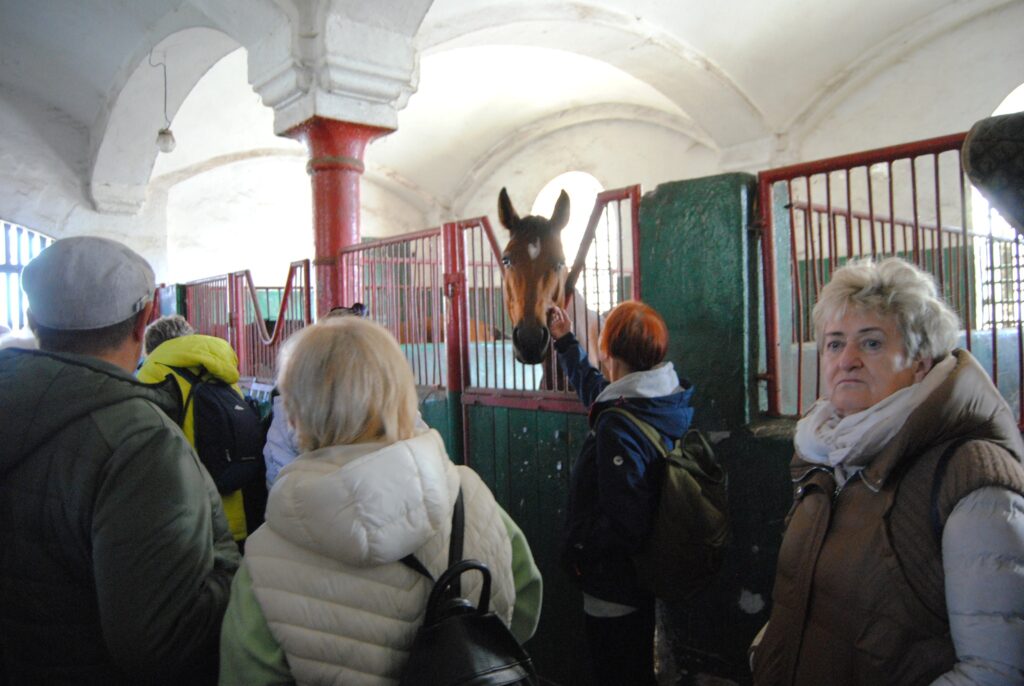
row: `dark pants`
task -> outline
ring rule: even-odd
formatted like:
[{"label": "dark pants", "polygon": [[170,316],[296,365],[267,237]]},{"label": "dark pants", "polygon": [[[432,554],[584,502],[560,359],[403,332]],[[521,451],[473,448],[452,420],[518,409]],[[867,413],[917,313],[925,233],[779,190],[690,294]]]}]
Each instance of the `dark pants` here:
[{"label": "dark pants", "polygon": [[654,647],[655,615],[653,600],[636,611],[621,617],[607,618],[585,615],[585,627],[593,682],[594,686],[652,686],[656,684],[653,655]]}]

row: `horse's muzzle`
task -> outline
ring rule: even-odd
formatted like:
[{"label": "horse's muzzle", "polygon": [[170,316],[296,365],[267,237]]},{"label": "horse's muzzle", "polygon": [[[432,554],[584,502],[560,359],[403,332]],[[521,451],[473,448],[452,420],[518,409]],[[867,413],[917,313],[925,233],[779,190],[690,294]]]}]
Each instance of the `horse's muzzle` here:
[{"label": "horse's muzzle", "polygon": [[548,355],[550,342],[550,332],[546,326],[535,326],[521,325],[513,328],[512,335],[513,348],[516,359],[525,364],[538,364],[544,361]]}]

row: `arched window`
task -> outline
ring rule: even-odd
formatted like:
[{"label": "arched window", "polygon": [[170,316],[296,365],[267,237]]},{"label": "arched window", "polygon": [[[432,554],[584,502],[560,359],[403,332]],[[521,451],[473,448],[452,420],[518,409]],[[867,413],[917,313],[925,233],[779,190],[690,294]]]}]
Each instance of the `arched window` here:
[{"label": "arched window", "polygon": [[[567,264],[570,268],[578,253],[597,195],[605,189],[595,177],[583,171],[571,171],[559,175],[547,183],[538,194],[530,213],[549,217],[563,188],[570,197],[570,218],[562,233],[562,242]],[[618,226],[610,227],[606,215],[602,215],[597,226],[593,242],[587,251],[587,263],[599,265],[617,265],[619,261]],[[613,304],[610,278],[596,278],[576,285],[583,293],[588,304],[600,312]]]}]

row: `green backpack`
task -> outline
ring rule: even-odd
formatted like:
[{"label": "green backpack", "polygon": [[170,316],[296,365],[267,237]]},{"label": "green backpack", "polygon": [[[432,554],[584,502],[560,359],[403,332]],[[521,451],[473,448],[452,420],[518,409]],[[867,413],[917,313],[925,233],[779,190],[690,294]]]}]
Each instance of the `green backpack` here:
[{"label": "green backpack", "polygon": [[724,547],[730,540],[727,497],[727,476],[703,433],[692,429],[667,452],[659,431],[623,408],[612,407],[602,411],[617,413],[628,419],[648,440],[667,462],[652,531],[640,552],[633,556],[640,584],[659,598],[671,601],[685,600],[708,585],[721,567]]}]

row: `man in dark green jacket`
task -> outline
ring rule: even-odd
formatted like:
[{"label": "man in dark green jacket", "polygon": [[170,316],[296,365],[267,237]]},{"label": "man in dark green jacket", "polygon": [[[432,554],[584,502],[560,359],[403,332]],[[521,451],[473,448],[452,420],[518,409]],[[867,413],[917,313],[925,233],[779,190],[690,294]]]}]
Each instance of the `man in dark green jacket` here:
[{"label": "man in dark green jacket", "polygon": [[40,342],[40,351],[0,351],[0,575],[0,684],[215,684],[218,637],[231,581],[239,561],[213,482],[171,417],[181,410],[177,388],[142,385],[133,376],[152,306],[154,275],[146,260],[119,243],[91,236],[58,240],[26,266],[23,275],[31,325]]}]

